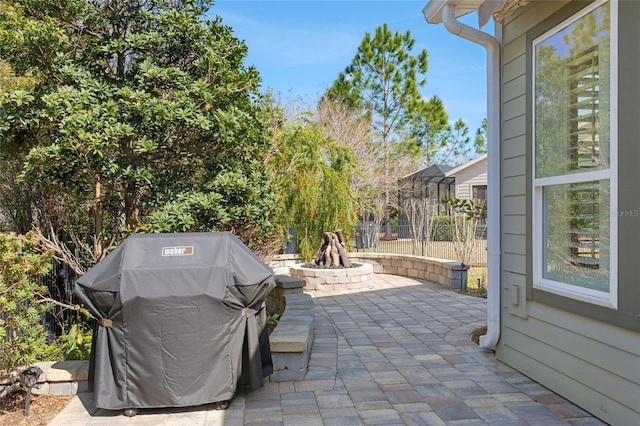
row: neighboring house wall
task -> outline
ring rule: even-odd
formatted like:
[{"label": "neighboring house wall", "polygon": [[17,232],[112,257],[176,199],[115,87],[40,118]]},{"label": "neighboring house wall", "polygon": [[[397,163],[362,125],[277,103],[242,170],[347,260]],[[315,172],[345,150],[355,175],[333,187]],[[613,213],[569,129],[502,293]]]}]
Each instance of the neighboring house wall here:
[{"label": "neighboring house wall", "polygon": [[474,198],[473,186],[486,187],[487,183],[487,162],[486,157],[477,163],[465,168],[459,172],[451,175],[455,177],[455,197],[459,199],[466,199],[470,200]]},{"label": "neighboring house wall", "polygon": [[[623,250],[625,234],[624,223],[628,223],[629,235],[637,235],[638,219],[620,223],[620,304],[617,310],[592,305],[532,289],[532,188],[531,125],[528,86],[532,83],[526,74],[532,63],[527,57],[532,29],[571,3],[575,6],[577,2],[559,1],[532,2],[504,21],[502,26],[501,139],[502,172],[501,217],[502,259],[501,263],[502,303],[501,335],[496,354],[499,359],[611,424],[640,424],[640,316],[632,317],[640,299],[640,290],[633,258]],[[620,20],[640,22],[640,7],[633,2],[621,2]],[[620,160],[622,168],[624,160],[623,146],[628,146],[628,155],[638,155],[637,138],[623,139],[633,134],[620,129]],[[634,91],[629,97],[637,102],[639,91],[636,84],[624,85],[621,79],[619,92]],[[621,58],[630,69],[639,69],[637,46],[629,59]],[[636,166],[635,175],[621,180],[620,192],[627,191],[621,184],[639,181],[640,173]],[[640,34],[637,24],[631,34],[625,33],[624,37],[637,40]],[[625,271],[633,267],[635,271],[635,277]],[[637,253],[637,241],[634,249],[629,245],[629,251]],[[634,108],[637,126],[637,103]],[[623,37],[619,37],[623,52]],[[631,205],[624,210],[634,211]]]}]

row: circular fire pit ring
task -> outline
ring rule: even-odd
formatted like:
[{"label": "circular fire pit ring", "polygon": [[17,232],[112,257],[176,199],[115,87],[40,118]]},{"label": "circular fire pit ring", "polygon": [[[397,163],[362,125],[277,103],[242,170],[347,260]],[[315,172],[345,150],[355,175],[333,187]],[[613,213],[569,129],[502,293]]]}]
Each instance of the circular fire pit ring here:
[{"label": "circular fire pit ring", "polygon": [[319,267],[312,263],[302,263],[290,267],[290,276],[306,280],[305,291],[315,291],[319,292],[338,291],[357,291],[371,288],[373,283],[373,265],[365,263],[352,263],[352,266],[348,268],[343,267],[337,268],[325,268]]}]

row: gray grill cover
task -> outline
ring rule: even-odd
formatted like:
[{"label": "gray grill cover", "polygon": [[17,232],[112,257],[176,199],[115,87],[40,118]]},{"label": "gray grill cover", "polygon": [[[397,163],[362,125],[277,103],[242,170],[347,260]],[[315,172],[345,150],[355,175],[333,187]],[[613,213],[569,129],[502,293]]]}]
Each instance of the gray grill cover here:
[{"label": "gray grill cover", "polygon": [[238,384],[246,384],[254,388],[262,386],[264,378],[273,372],[263,301],[275,285],[273,271],[256,256],[232,233],[138,234],[130,236],[116,249],[76,281],[76,294],[97,319],[90,362],[89,381],[93,386],[95,407],[107,409],[190,406],[232,399]]}]

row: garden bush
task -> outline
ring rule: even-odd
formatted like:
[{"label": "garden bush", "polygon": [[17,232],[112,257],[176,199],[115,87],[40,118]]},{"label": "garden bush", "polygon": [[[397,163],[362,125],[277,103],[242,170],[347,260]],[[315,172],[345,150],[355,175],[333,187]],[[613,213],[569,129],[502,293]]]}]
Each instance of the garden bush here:
[{"label": "garden bush", "polygon": [[432,238],[432,241],[452,241],[453,235],[451,224],[451,216],[433,216],[433,229],[431,234]]},{"label": "garden bush", "polygon": [[40,356],[48,350],[47,335],[41,322],[41,315],[53,306],[46,301],[47,289],[41,283],[41,279],[50,269],[53,256],[53,252],[45,249],[32,232],[24,236],[0,233],[0,371],[9,372],[19,366],[28,366],[38,360]]}]

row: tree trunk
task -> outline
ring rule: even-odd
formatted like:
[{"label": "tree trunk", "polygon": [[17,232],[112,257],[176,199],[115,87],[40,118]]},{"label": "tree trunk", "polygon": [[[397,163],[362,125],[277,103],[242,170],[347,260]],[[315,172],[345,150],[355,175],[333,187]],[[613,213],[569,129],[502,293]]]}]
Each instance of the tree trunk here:
[{"label": "tree trunk", "polygon": [[126,190],[124,196],[124,202],[125,224],[127,226],[133,228],[137,227],[138,223],[137,193],[134,188],[130,190]]},{"label": "tree trunk", "polygon": [[[129,178],[130,180],[124,182],[124,205],[125,225],[134,230],[138,225],[138,192],[137,183],[134,178]],[[134,142],[132,138],[128,137],[123,141],[124,153],[129,159],[132,169],[137,170],[137,160],[134,148]]]},{"label": "tree trunk", "polygon": [[101,259],[103,252],[102,240],[101,235],[103,226],[102,209],[102,204],[101,183],[100,176],[96,176],[95,187],[95,204],[94,223],[95,229],[94,244],[94,248],[96,259]]}]

